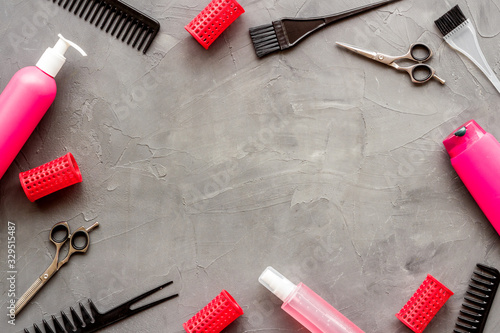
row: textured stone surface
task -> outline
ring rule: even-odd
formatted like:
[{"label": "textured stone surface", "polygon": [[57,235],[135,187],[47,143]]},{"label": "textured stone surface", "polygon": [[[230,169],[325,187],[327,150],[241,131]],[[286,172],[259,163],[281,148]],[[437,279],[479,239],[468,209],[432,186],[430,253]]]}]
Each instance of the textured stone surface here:
[{"label": "textured stone surface", "polygon": [[[500,267],[500,239],[453,170],[441,141],[455,128],[472,118],[500,139],[498,108],[500,95],[476,66],[446,45],[433,22],[456,3],[405,0],[331,26],[316,33],[288,51],[257,59],[247,29],[283,17],[310,17],[336,12],[367,3],[361,0],[349,1],[264,0],[240,2],[246,11],[206,51],[182,28],[209,3],[197,0],[126,0],[159,19],[163,28],[146,56],[46,0],[4,0],[0,9],[0,85],[2,90],[16,70],[36,63],[46,47],[53,46],[59,32],[85,49],[89,55],[86,59],[69,49],[67,62],[57,77],[59,95],[0,183],[0,268],[1,313],[7,313],[7,220],[16,223],[17,298],[49,264],[55,249],[47,237],[52,224],[65,219],[73,229],[99,221],[102,225],[92,233],[89,253],[72,257],[17,318],[15,328],[8,324],[5,314],[0,321],[0,332],[17,332],[90,297],[104,311],[171,278],[175,283],[159,296],[178,292],[180,297],[104,330],[108,332],[182,332],[182,324],[225,288],[231,293],[246,312],[224,332],[304,332],[303,328],[280,309],[279,300],[257,282],[258,275],[270,264],[295,282],[304,282],[368,333],[410,332],[395,316],[429,273],[455,292],[425,332],[451,332],[476,261]],[[336,40],[390,54],[402,54],[413,41],[425,42],[435,51],[430,63],[447,82],[444,87],[435,80],[419,87],[411,83],[407,75],[336,47]],[[83,173],[84,182],[33,203],[27,201],[16,175],[54,159],[72,151]],[[477,29],[479,42],[491,67],[500,71],[499,1],[458,1]],[[500,306],[497,301],[485,332],[496,332],[500,327]]]}]

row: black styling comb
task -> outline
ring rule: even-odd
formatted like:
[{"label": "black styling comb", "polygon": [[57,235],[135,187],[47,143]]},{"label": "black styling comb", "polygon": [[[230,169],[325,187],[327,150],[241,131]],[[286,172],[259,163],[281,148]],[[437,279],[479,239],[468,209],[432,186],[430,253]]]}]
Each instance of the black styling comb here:
[{"label": "black styling comb", "polygon": [[129,46],[133,40],[132,47],[140,50],[144,45],[143,52],[145,54],[159,31],[160,27],[159,22],[153,18],[141,12],[135,8],[119,0],[51,0],[63,8],[68,10],[86,21],[99,27],[107,33],[111,31],[112,36],[116,35],[117,39],[121,37],[122,42],[126,42]]},{"label": "black styling comb", "polygon": [[479,333],[483,332],[489,312],[499,285],[500,273],[497,269],[478,263],[477,266],[478,269],[473,272],[467,293],[464,299],[456,325],[456,327],[453,332],[458,333]]},{"label": "black styling comb", "polygon": [[[93,302],[89,299],[88,301],[91,314],[89,314],[83,304],[79,303],[82,319],[71,306],[70,310],[73,321],[72,323],[67,315],[61,310],[63,325],[59,322],[55,316],[51,316],[54,326],[53,330],[46,320],[42,320],[45,333],[92,333],[119,321],[164,302],[179,296],[176,294],[172,295],[131,310],[132,305],[173,283],[171,281],[144,293],[108,311],[104,313],[99,312]],[[42,333],[41,329],[34,323],[35,333]],[[24,333],[31,333],[25,327]]]},{"label": "black styling comb", "polygon": [[262,57],[270,53],[280,50],[284,50],[296,45],[300,41],[312,33],[327,25],[340,20],[369,10],[374,8],[400,0],[385,0],[344,11],[336,14],[327,16],[312,18],[283,18],[268,24],[250,28],[249,31],[255,50],[257,56]]}]

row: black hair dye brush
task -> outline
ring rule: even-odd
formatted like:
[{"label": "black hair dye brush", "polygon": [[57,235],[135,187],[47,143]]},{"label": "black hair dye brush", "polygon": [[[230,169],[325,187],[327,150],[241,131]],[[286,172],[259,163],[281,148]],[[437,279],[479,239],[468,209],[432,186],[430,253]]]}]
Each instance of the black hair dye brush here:
[{"label": "black hair dye brush", "polygon": [[401,0],[385,0],[344,11],[336,14],[321,17],[309,18],[284,18],[274,21],[270,24],[250,28],[250,34],[257,56],[262,57],[270,53],[280,50],[284,50],[293,46],[312,33],[329,24],[383,5]]}]

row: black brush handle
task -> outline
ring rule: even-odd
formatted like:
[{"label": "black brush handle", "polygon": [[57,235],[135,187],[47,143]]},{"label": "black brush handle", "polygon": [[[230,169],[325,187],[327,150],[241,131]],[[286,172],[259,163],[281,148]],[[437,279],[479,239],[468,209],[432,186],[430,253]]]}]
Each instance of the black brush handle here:
[{"label": "black brush handle", "polygon": [[[312,33],[330,24],[351,16],[359,14],[364,12],[399,0],[384,0],[371,4],[365,5],[338,13],[324,16],[309,18],[284,18],[273,23],[278,35],[282,35],[286,38],[286,42],[281,41],[280,45],[282,49],[287,48],[294,45]],[[281,33],[277,31],[284,29]]]},{"label": "black brush handle", "polygon": [[309,20],[323,20],[325,23],[325,25],[341,20],[345,18],[359,14],[384,5],[402,0],[384,0],[371,4],[365,5],[352,9],[346,10],[342,12],[334,14],[323,16],[308,18],[303,19],[299,18],[286,18],[292,20],[302,21]]}]

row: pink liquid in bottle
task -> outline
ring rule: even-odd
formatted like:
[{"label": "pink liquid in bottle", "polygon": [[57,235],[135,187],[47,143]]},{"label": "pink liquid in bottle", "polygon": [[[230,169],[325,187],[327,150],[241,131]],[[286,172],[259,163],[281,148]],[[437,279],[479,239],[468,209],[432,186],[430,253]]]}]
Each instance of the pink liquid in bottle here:
[{"label": "pink liquid in bottle", "polygon": [[274,269],[269,266],[261,275],[259,279],[260,283],[262,284],[277,296],[284,302],[282,308],[311,332],[316,333],[364,333],[364,332],[332,306],[309,288],[302,283],[295,285]]},{"label": "pink liquid in bottle", "polygon": [[470,120],[452,133],[443,141],[443,143],[451,159],[451,163],[459,176],[481,209],[495,229],[500,235],[500,144],[493,136],[482,129],[474,120]]}]

